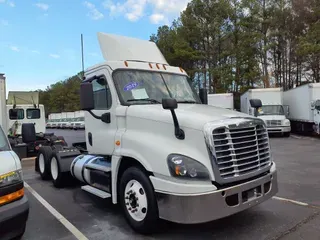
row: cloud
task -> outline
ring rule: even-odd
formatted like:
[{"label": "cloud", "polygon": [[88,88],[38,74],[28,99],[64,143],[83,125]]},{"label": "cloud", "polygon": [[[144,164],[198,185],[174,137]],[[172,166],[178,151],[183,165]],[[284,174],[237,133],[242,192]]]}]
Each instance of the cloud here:
[{"label": "cloud", "polygon": [[60,58],[60,55],[56,54],[49,54],[49,56],[56,59]]},{"label": "cloud", "polygon": [[85,7],[89,9],[88,15],[91,19],[96,20],[98,20],[104,18],[104,15],[97,9],[95,5],[88,1],[85,1],[84,4]]},{"label": "cloud", "polygon": [[15,3],[11,1],[1,0],[0,1],[0,3],[6,3],[11,7],[15,7]]},{"label": "cloud", "polygon": [[128,0],[125,2],[121,4],[122,3],[114,3],[110,0],[108,0],[102,3],[105,9],[109,10],[110,14],[110,16],[114,16],[123,15],[130,21],[136,21],[143,17],[145,9],[147,4],[147,0]]},{"label": "cloud", "polygon": [[[110,15],[112,17],[121,15],[125,17],[130,21],[136,21],[140,19],[146,15],[149,15],[149,19],[151,23],[158,24],[162,22],[168,23],[170,18],[171,20],[178,16],[180,12],[184,10],[187,6],[187,5],[190,0],[127,0],[123,3],[115,3],[111,0],[107,0],[103,2],[104,8],[108,10]],[[147,9],[148,11],[151,9],[152,14],[148,14]]]},{"label": "cloud", "polygon": [[19,52],[20,52],[20,49],[16,46],[11,46],[9,47],[12,51]]},{"label": "cloud", "polygon": [[36,54],[40,54],[41,53],[37,50],[31,50],[32,53]]},{"label": "cloud", "polygon": [[156,13],[154,14],[152,14],[149,18],[151,22],[151,23],[156,24],[158,24],[162,22],[166,21],[166,17],[162,14]]},{"label": "cloud", "polygon": [[10,23],[6,20],[2,19],[0,19],[0,25],[4,26],[8,26],[9,24]]},{"label": "cloud", "polygon": [[44,11],[47,11],[49,9],[49,5],[44,3],[37,3],[34,5]]}]

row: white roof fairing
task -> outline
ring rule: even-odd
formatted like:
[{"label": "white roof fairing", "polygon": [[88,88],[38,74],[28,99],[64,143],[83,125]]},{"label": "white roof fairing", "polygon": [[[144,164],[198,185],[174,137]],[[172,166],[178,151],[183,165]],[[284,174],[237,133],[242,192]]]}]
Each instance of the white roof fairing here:
[{"label": "white roof fairing", "polygon": [[155,43],[150,41],[137,39],[135,38],[121,36],[112,34],[108,34],[99,32],[97,35],[103,57],[105,61],[140,61],[154,63],[164,64],[169,65],[161,52]]}]

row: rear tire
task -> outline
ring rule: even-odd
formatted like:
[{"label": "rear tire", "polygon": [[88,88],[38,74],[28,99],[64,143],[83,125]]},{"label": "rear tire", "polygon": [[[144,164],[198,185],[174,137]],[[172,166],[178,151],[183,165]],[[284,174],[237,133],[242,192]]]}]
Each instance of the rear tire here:
[{"label": "rear tire", "polygon": [[[52,151],[51,147],[47,146],[44,146],[39,149],[38,155],[36,160],[36,164],[35,168],[37,169],[37,167],[38,167],[41,178],[44,180],[46,180],[50,179],[50,160],[52,155]],[[38,162],[38,166],[37,165]]]},{"label": "rear tire", "polygon": [[159,220],[158,207],[153,187],[147,175],[140,169],[136,167],[130,167],[125,171],[121,177],[119,187],[119,197],[120,203],[126,219],[129,225],[137,232],[143,234],[149,234],[155,232],[156,229],[159,229]]},{"label": "rear tire", "polygon": [[54,187],[59,188],[61,188],[65,186],[66,184],[69,173],[70,172],[61,172],[61,168],[59,163],[60,159],[60,158],[59,154],[55,151],[54,153],[53,151],[52,157],[50,161],[50,173],[51,177]]}]

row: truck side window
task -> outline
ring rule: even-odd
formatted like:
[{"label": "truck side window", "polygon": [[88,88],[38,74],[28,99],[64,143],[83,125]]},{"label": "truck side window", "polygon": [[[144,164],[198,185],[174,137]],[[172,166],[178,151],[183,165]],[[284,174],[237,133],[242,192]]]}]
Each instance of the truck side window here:
[{"label": "truck side window", "polygon": [[9,112],[9,116],[10,120],[19,120],[24,119],[24,110],[22,109],[10,109]]},{"label": "truck side window", "polygon": [[104,110],[110,109],[112,104],[111,95],[110,89],[105,78],[100,78],[98,79],[93,81],[92,83],[93,87],[94,97],[95,109],[106,109]]},{"label": "truck side window", "polygon": [[27,119],[40,119],[40,109],[27,109],[26,111],[27,115]]}]

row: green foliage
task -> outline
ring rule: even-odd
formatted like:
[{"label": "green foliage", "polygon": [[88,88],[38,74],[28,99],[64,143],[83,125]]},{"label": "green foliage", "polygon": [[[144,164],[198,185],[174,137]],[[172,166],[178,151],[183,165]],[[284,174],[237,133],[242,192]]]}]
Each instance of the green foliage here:
[{"label": "green foliage", "polygon": [[320,0],[192,0],[181,14],[179,18],[173,22],[172,26],[162,26],[158,28],[157,34],[152,35],[150,40],[156,42],[169,64],[183,67],[189,74],[194,86],[208,88],[210,93],[219,92],[243,92],[249,88],[256,87],[272,87],[281,86],[286,89],[305,81],[320,82],[320,58],[319,54],[320,44],[320,19]]},{"label": "green foliage", "polygon": [[82,73],[73,76],[63,81],[60,81],[48,87],[45,91],[39,90],[40,104],[44,104],[45,108],[46,114],[62,112],[75,111],[80,110],[80,97],[79,92],[81,80],[78,76]]}]

